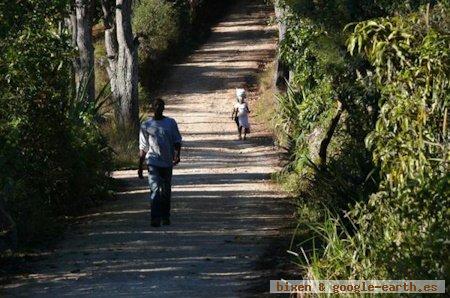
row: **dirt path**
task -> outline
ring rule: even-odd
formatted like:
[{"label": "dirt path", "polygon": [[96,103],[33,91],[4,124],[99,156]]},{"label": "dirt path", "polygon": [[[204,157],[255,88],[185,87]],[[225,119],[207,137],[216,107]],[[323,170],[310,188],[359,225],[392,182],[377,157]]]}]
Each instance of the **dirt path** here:
[{"label": "dirt path", "polygon": [[[174,67],[163,96],[167,101],[167,115],[177,119],[184,138],[184,150],[181,164],[175,170],[172,211],[173,225],[156,229],[150,226],[147,182],[136,179],[134,171],[118,171],[113,175],[128,185],[117,194],[115,200],[98,210],[79,219],[79,223],[70,231],[56,249],[44,253],[32,264],[33,274],[16,277],[1,290],[4,296],[85,296],[213,297],[227,297],[246,296],[250,288],[260,285],[262,276],[267,276],[267,270],[258,266],[268,247],[280,234],[279,229],[287,224],[290,213],[288,203],[268,181],[269,175],[276,167],[277,153],[261,125],[253,124],[253,133],[248,141],[237,141],[234,123],[230,119],[231,108],[234,101],[234,88],[246,83],[252,85],[258,69],[273,56],[275,46],[274,29],[266,25],[269,14],[263,0],[240,1],[225,19],[214,28],[211,38],[184,63]],[[268,280],[263,280],[262,292],[267,290]]]}]

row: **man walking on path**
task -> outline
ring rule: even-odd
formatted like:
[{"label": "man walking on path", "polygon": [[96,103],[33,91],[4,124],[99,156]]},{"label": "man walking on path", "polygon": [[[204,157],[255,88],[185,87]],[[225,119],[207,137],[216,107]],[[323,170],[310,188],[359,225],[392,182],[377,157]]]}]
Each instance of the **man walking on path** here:
[{"label": "man walking on path", "polygon": [[148,177],[150,189],[151,209],[151,226],[158,227],[170,224],[170,209],[172,172],[173,166],[177,165],[180,161],[181,143],[182,139],[176,121],[169,117],[163,115],[165,104],[162,99],[156,99],[153,103],[154,117],[150,118],[142,124],[140,129],[139,144],[140,154],[138,176],[143,179],[143,173],[144,161],[146,161],[148,169]]}]

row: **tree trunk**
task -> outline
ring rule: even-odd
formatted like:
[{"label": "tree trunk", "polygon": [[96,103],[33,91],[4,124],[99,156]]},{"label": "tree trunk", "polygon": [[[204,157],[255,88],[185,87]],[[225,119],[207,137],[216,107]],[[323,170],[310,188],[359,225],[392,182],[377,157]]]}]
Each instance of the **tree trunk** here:
[{"label": "tree trunk", "polygon": [[[69,18],[66,19],[66,24],[69,29],[71,33],[71,44],[75,49],[77,46],[77,26],[76,15],[74,7],[70,9]],[[75,57],[73,60],[73,71],[74,75],[71,84],[72,82],[72,88],[78,92],[78,79],[80,71],[79,68],[79,57]]]},{"label": "tree trunk", "polygon": [[116,88],[116,78],[117,60],[117,56],[118,48],[116,31],[115,16],[115,9],[113,5],[111,5],[111,0],[101,0],[102,9],[103,13],[103,19],[105,30],[105,45],[107,56],[108,63],[106,68],[108,75],[110,79],[110,86],[113,97],[117,94]]},{"label": "tree trunk", "polygon": [[116,16],[118,51],[116,75],[117,92],[116,97],[119,101],[120,110],[119,123],[131,127],[139,127],[138,85],[138,63],[137,50],[138,44],[132,33],[131,18],[132,0],[116,0]]},{"label": "tree trunk", "polygon": [[91,0],[75,0],[74,10],[72,12],[70,16],[72,33],[72,38],[78,49],[79,55],[74,62],[76,86],[77,90],[80,90],[80,86],[86,88],[86,100],[91,101],[95,100],[95,85],[94,62],[94,50],[92,38],[92,32],[93,4]]},{"label": "tree trunk", "polygon": [[111,6],[108,0],[102,0],[102,8],[104,16],[105,30],[105,41],[108,58],[108,71],[113,99],[115,103],[115,107],[116,119],[119,126],[139,128],[138,82],[138,59],[137,55],[138,41],[132,34],[131,20],[132,0],[116,0],[115,11],[115,17]]},{"label": "tree trunk", "polygon": [[[283,92],[287,91],[287,83],[290,77],[290,73],[288,68],[281,60],[278,53],[278,57],[275,62],[275,68],[276,70],[274,79],[275,85],[278,91]],[[278,0],[276,0],[274,8],[277,21],[278,25],[279,41],[279,46],[283,41],[286,34],[287,27],[283,19],[285,15],[285,8],[281,7]]]},{"label": "tree trunk", "polygon": [[325,136],[321,142],[319,152],[319,167],[323,169],[324,168],[326,167],[327,159],[327,149],[332,138],[336,128],[338,124],[343,111],[343,107],[341,102],[339,100],[338,103],[338,108],[334,117],[333,117],[327,130]]}]

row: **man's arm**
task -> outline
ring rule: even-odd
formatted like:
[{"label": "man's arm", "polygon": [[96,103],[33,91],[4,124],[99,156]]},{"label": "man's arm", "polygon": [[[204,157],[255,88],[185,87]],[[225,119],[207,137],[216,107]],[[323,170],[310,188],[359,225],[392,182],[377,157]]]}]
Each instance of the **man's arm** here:
[{"label": "man's arm", "polygon": [[233,108],[231,118],[233,121],[234,119],[237,115],[237,110],[234,106]]},{"label": "man's arm", "polygon": [[174,156],[173,165],[177,165],[180,161],[181,149],[181,143],[175,143],[174,146]]},{"label": "man's arm", "polygon": [[180,162],[181,146],[182,141],[182,137],[179,131],[178,126],[178,125],[174,119],[173,121],[173,143],[174,149],[173,164],[174,166],[178,164]]},{"label": "man's arm", "polygon": [[142,150],[140,150],[139,155],[139,161],[138,176],[141,180],[142,179],[144,178],[143,173],[144,163],[146,155],[146,151]]},{"label": "man's arm", "polygon": [[149,150],[148,135],[147,130],[146,132],[145,127],[141,127],[139,135],[139,150],[140,148],[139,155],[139,160],[138,177],[143,180],[143,173],[144,163],[147,151]]}]

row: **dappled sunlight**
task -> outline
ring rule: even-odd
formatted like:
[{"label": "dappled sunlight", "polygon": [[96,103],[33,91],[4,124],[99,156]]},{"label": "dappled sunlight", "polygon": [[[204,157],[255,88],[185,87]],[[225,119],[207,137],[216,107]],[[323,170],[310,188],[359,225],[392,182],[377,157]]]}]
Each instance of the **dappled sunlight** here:
[{"label": "dappled sunlight", "polygon": [[[88,218],[101,216],[118,215],[119,215],[140,214],[148,212],[148,210],[135,210],[131,211],[122,211],[106,212],[102,212],[89,214],[81,216],[78,216],[77,219],[83,219]],[[132,192],[127,192],[130,193],[134,193]],[[120,192],[117,193],[120,194]]]},{"label": "dappled sunlight", "polygon": [[[195,297],[205,293],[220,297],[229,297],[256,283],[269,272],[255,267],[269,244],[280,238],[280,227],[285,227],[291,218],[285,198],[270,182],[270,174],[276,170],[278,152],[263,126],[252,122],[252,133],[247,141],[238,141],[235,122],[230,119],[231,108],[235,100],[234,87],[255,84],[259,67],[272,58],[275,52],[275,27],[267,25],[269,12],[262,1],[251,0],[246,3],[240,1],[230,15],[213,30],[210,40],[183,63],[176,65],[171,69],[172,75],[167,81],[161,95],[167,101],[166,114],[176,119],[184,138],[181,163],[174,170],[172,194],[171,225],[155,229],[150,226],[148,179],[138,180],[136,170],[117,171],[112,174],[121,186],[114,199],[87,214],[76,218],[76,227],[70,229],[60,244],[46,254],[40,255],[34,264],[29,264],[31,274],[25,270],[10,279],[9,288],[20,289],[20,293],[46,296],[88,296],[94,293],[103,297],[111,293],[118,296]],[[249,93],[251,99],[257,95]]]},{"label": "dappled sunlight", "polygon": [[90,233],[86,236],[93,237],[104,235],[143,235],[147,234],[158,235],[165,235],[188,236],[211,235],[211,236],[230,235],[250,236],[267,235],[266,231],[272,231],[277,232],[279,228],[275,227],[273,228],[261,228],[260,230],[234,229],[219,231],[215,229],[209,230],[202,229],[197,228],[192,230],[156,230],[154,229],[142,231],[109,231],[94,233]]},{"label": "dappled sunlight", "polygon": [[[123,273],[130,273],[134,272],[135,273],[154,272],[173,271],[181,270],[183,268],[181,267],[164,267],[162,268],[143,269],[127,269],[120,271]],[[108,272],[107,270],[106,272]]]}]

